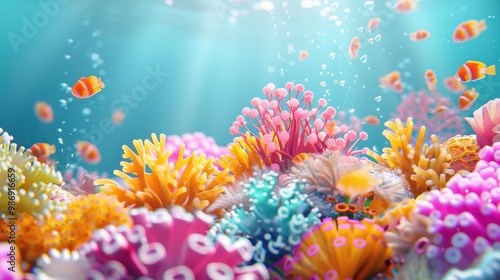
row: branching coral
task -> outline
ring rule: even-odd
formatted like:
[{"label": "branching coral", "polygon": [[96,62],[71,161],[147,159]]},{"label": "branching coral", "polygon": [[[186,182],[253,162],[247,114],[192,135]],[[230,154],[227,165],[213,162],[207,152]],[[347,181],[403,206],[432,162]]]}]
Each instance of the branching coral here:
[{"label": "branching coral", "polygon": [[228,174],[228,170],[219,171],[213,164],[214,158],[207,159],[204,154],[198,155],[194,151],[190,156],[184,157],[184,144],[179,151],[179,155],[174,164],[169,161],[172,152],[165,149],[166,136],[162,133],[159,140],[156,135],[152,133],[152,141],[133,140],[133,144],[137,152],[137,155],[127,146],[123,146],[124,153],[122,158],[131,160],[131,162],[121,161],[123,171],[115,170],[114,174],[124,179],[128,189],[121,186],[115,181],[107,179],[100,179],[95,181],[95,185],[102,185],[102,193],[115,196],[127,206],[139,207],[144,206],[151,210],[179,204],[189,210],[202,209],[210,205],[223,190],[222,185],[232,182],[234,178]]},{"label": "branching coral", "polygon": [[261,175],[257,174],[245,184],[244,194],[249,198],[249,208],[242,205],[235,206],[232,211],[227,214],[213,230],[215,232],[223,232],[231,236],[247,236],[255,247],[254,261],[263,262],[266,266],[271,267],[286,254],[290,253],[295,245],[299,244],[301,235],[320,222],[317,211],[309,203],[306,195],[302,194],[306,186],[304,182],[294,181],[285,186],[280,184],[276,173],[271,172]]},{"label": "branching coral", "polygon": [[[35,160],[24,147],[18,147],[15,143],[9,144],[0,144],[0,217],[19,215],[25,212],[40,217],[43,215],[47,216],[51,213],[59,212],[63,210],[63,205],[58,201],[48,199],[55,195],[54,190],[58,187],[54,184],[60,184],[62,181],[62,175],[52,167],[41,163]],[[9,197],[14,197],[15,209],[12,214],[7,207],[8,201],[12,201]]]},{"label": "branching coral", "polygon": [[491,100],[489,102],[482,106],[473,113],[473,118],[465,118],[476,134],[477,143],[481,148],[487,145],[491,145],[496,142],[500,142],[500,100],[498,97],[497,99]]},{"label": "branching coral", "polygon": [[391,147],[383,148],[383,154],[379,155],[368,149],[367,154],[372,157],[380,164],[384,164],[393,169],[400,168],[409,184],[410,189],[415,197],[426,191],[436,188],[441,189],[445,187],[447,181],[453,176],[454,172],[450,167],[451,157],[439,142],[437,136],[431,135],[432,144],[423,144],[425,135],[425,127],[421,126],[414,147],[411,143],[413,126],[412,118],[408,118],[406,122],[406,126],[398,119],[394,122],[389,121],[384,124],[391,130],[384,130],[383,135],[389,140]]},{"label": "branching coral", "polygon": [[456,173],[472,172],[475,168],[479,158],[478,154],[480,150],[480,148],[477,143],[475,135],[463,136],[457,135],[445,141],[443,145],[447,151],[447,153],[451,155],[451,159],[450,166],[454,171]]},{"label": "branching coral", "polygon": [[233,243],[226,235],[217,235],[214,243],[205,233],[214,219],[200,211],[192,213],[186,212],[181,206],[174,206],[169,209],[158,209],[151,213],[145,208],[139,208],[129,211],[134,223],[133,227],[123,226],[117,227],[111,226],[95,231],[90,241],[80,247],[78,251],[87,261],[90,266],[89,276],[99,279],[147,279],[263,279],[269,279],[268,272],[262,264],[256,264],[249,266],[241,266],[242,263],[251,259],[253,254],[252,244],[245,238],[239,238]]},{"label": "branching coral", "polygon": [[[64,248],[72,250],[76,249],[80,244],[89,240],[94,229],[102,228],[110,224],[119,225],[126,224],[130,224],[131,220],[125,208],[115,199],[111,197],[90,195],[86,196],[78,196],[72,201],[68,203],[66,211],[40,220],[26,213],[18,217],[16,221],[16,243],[23,261],[23,269],[28,268],[36,261],[39,256],[53,248],[60,250]],[[0,241],[8,241],[10,233],[7,220],[3,219],[0,222]]]},{"label": "branching coral", "polygon": [[288,279],[352,279],[356,280],[369,279],[384,271],[387,267],[387,262],[391,257],[391,251],[385,242],[383,236],[383,229],[367,218],[361,221],[351,220],[346,217],[341,217],[335,220],[327,218],[318,226],[314,228],[303,236],[301,244],[294,249],[293,256],[287,256],[282,263]]},{"label": "branching coral", "polygon": [[[340,151],[347,155],[362,154],[363,150],[355,150],[355,145],[361,140],[366,140],[368,136],[365,132],[360,132],[359,137],[355,131],[349,129],[345,126],[337,126],[333,120],[336,111],[332,106],[327,107],[327,101],[322,97],[318,102],[319,106],[315,108],[312,102],[314,95],[311,91],[304,91],[304,86],[300,84],[295,85],[289,81],[284,88],[275,89],[274,84],[269,84],[263,88],[266,99],[252,98],[251,105],[256,108],[251,109],[247,107],[242,110],[242,115],[238,116],[230,129],[230,134],[240,135],[253,150],[262,157],[264,164],[274,170],[288,171],[295,156],[302,153],[320,153],[328,149]],[[240,132],[241,127],[251,134]],[[295,94],[291,93],[295,88]],[[324,112],[320,111],[325,108]]]},{"label": "branching coral", "polygon": [[[420,133],[419,127],[425,126],[429,133],[438,135],[440,139],[447,139],[457,134],[463,134],[465,130],[464,127],[463,119],[459,114],[458,110],[449,97],[445,97],[433,90],[430,94],[423,90],[417,93],[413,92],[407,95],[403,95],[401,103],[397,107],[397,113],[392,115],[394,118],[398,118],[403,120],[412,117],[416,124],[413,128],[413,133]],[[442,112],[434,112],[437,107],[442,106],[446,108],[446,110]]]}]

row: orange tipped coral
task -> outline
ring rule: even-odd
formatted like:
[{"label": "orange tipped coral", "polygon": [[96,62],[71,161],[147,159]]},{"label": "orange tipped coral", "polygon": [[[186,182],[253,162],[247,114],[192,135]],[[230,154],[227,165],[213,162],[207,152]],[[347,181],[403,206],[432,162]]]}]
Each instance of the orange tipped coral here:
[{"label": "orange tipped coral", "polygon": [[386,270],[388,261],[391,257],[391,250],[384,241],[383,230],[370,219],[365,219],[361,221],[351,220],[346,217],[340,217],[336,220],[325,219],[322,224],[304,235],[301,244],[296,247],[292,256],[286,256],[282,263],[288,279],[349,279],[358,280],[369,279]]},{"label": "orange tipped coral", "polygon": [[407,118],[406,126],[398,119],[393,122],[389,121],[384,124],[391,130],[384,130],[383,135],[389,140],[391,147],[383,148],[383,154],[379,155],[370,150],[366,153],[372,157],[379,163],[383,163],[392,169],[400,168],[409,183],[411,192],[416,196],[426,191],[436,188],[441,189],[445,187],[448,180],[454,175],[454,171],[450,167],[451,155],[446,153],[446,149],[440,144],[436,135],[431,135],[431,145],[424,144],[425,130],[425,126],[421,126],[418,135],[415,146],[411,145],[411,140],[413,125],[412,118]]},{"label": "orange tipped coral", "polygon": [[451,138],[444,142],[443,145],[447,150],[451,157],[450,167],[457,173],[465,171],[468,172],[472,172],[475,168],[477,163],[480,159],[478,155],[480,148],[478,144],[474,135],[466,136],[462,136],[458,135]]},{"label": "orange tipped coral", "polygon": [[[131,225],[132,221],[126,209],[115,198],[104,196],[98,196],[91,194],[86,196],[78,196],[72,201],[67,204],[67,209],[65,213],[61,213],[42,219],[38,219],[29,214],[24,214],[19,216],[16,221],[16,232],[15,241],[23,260],[22,267],[25,271],[31,267],[42,254],[46,253],[52,248],[60,250],[65,249],[74,250],[81,244],[88,241],[92,234],[93,230],[103,228],[108,225]],[[10,232],[7,220],[0,219],[0,241],[8,241]]]},{"label": "orange tipped coral", "polygon": [[137,152],[137,155],[127,145],[123,146],[124,153],[122,158],[131,160],[131,162],[121,161],[123,171],[115,170],[114,174],[124,179],[128,189],[109,179],[100,179],[95,181],[95,185],[102,185],[102,193],[116,197],[127,206],[140,207],[144,206],[151,210],[162,208],[172,205],[180,205],[189,211],[196,209],[203,209],[212,203],[223,190],[222,186],[234,180],[227,168],[220,172],[213,163],[213,158],[206,159],[204,154],[199,155],[195,152],[184,158],[184,145],[180,147],[178,159],[175,164],[168,161],[172,151],[165,150],[165,144],[166,136],[162,133],[159,140],[153,132],[151,141],[134,140],[133,144]]}]

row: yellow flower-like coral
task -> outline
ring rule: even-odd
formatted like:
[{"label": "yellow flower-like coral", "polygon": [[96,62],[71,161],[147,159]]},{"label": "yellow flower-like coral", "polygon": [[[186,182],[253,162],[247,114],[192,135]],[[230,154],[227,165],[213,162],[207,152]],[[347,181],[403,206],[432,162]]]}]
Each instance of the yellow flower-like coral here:
[{"label": "yellow flower-like coral", "polygon": [[[23,270],[28,270],[42,254],[47,253],[52,247],[59,250],[66,249],[73,250],[77,249],[79,245],[89,240],[94,230],[99,229],[111,224],[116,226],[123,225],[131,226],[132,221],[126,208],[114,198],[105,196],[96,196],[91,194],[87,196],[78,196],[72,201],[67,204],[67,210],[63,213],[59,213],[43,219],[39,219],[27,213],[20,215],[15,222],[16,228],[15,243],[20,252],[23,261],[22,266]],[[10,220],[0,219],[0,240],[5,242],[9,239],[10,233],[10,228],[8,227]]]},{"label": "yellow flower-like coral", "polygon": [[138,154],[134,153],[127,145],[123,146],[124,153],[122,158],[131,160],[131,162],[121,161],[123,171],[115,170],[114,174],[124,179],[128,189],[109,179],[100,179],[95,181],[95,185],[102,185],[101,189],[103,194],[114,196],[126,206],[140,207],[144,206],[151,210],[167,207],[171,205],[179,205],[188,210],[203,209],[210,205],[223,190],[223,185],[231,182],[235,179],[229,173],[228,169],[219,171],[213,163],[213,158],[206,159],[204,154],[199,155],[195,152],[184,158],[184,144],[180,149],[178,158],[175,164],[168,161],[172,152],[165,149],[166,136],[162,133],[159,140],[156,134],[152,134],[152,141],[133,140],[133,144]]},{"label": "yellow flower-like coral", "polygon": [[413,125],[412,118],[408,118],[406,122],[406,126],[398,119],[393,122],[389,121],[384,124],[391,130],[384,130],[383,135],[389,140],[391,147],[383,148],[383,154],[379,155],[371,150],[367,150],[367,154],[375,159],[378,163],[382,163],[393,169],[400,168],[409,183],[411,192],[416,196],[433,188],[441,189],[445,187],[448,180],[454,175],[454,171],[450,167],[451,155],[449,155],[440,143],[436,135],[430,136],[432,143],[429,145],[424,143],[425,131],[425,127],[421,126],[414,147],[411,143]]},{"label": "yellow flower-like coral", "polygon": [[296,247],[292,256],[286,256],[282,263],[288,279],[352,279],[357,280],[370,279],[380,272],[385,271],[388,266],[387,262],[391,257],[391,250],[384,241],[383,230],[370,219],[365,219],[361,221],[347,219],[347,217],[340,217],[335,220],[325,219],[322,224],[304,235],[301,244]]},{"label": "yellow flower-like coral", "polygon": [[[62,175],[54,167],[39,162],[28,153],[30,152],[23,147],[18,147],[15,143],[9,144],[0,144],[0,217],[11,216],[17,216],[24,212],[37,217],[48,216],[52,213],[63,211],[63,206],[59,201],[49,199],[55,195],[55,191],[58,187],[56,184],[62,183]],[[10,212],[7,207],[9,201],[13,201],[15,205],[13,213]]]}]

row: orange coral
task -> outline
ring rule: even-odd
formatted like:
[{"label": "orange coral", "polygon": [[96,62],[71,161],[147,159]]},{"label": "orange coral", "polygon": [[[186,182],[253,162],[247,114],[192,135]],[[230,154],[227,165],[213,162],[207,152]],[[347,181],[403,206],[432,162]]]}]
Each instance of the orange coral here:
[{"label": "orange coral", "polygon": [[457,173],[463,171],[472,172],[475,168],[477,163],[480,159],[478,155],[480,148],[478,144],[474,135],[466,136],[462,136],[458,135],[451,138],[444,142],[443,145],[447,150],[447,151],[452,157],[450,164],[450,167]]},{"label": "orange coral", "polygon": [[393,169],[400,168],[409,183],[411,192],[416,196],[424,192],[434,188],[442,189],[446,186],[446,182],[454,175],[454,171],[450,167],[451,155],[447,153],[445,148],[440,144],[436,135],[431,135],[431,145],[424,144],[425,130],[425,126],[421,126],[414,146],[410,144],[411,140],[413,125],[412,118],[408,118],[406,122],[406,126],[398,119],[393,122],[389,121],[384,124],[391,130],[384,130],[383,135],[389,140],[391,147],[383,148],[383,154],[379,155],[371,150],[367,150],[367,154],[372,157],[379,163],[383,163]]},{"label": "orange coral", "polygon": [[233,181],[234,177],[230,175],[228,168],[220,172],[213,163],[213,158],[206,159],[205,154],[199,155],[195,152],[184,158],[184,145],[181,145],[178,158],[175,164],[168,161],[172,151],[165,150],[165,144],[166,136],[162,133],[159,140],[153,132],[152,137],[153,142],[146,140],[134,140],[133,144],[138,154],[135,154],[127,145],[123,146],[124,153],[122,158],[131,160],[131,162],[121,161],[123,171],[115,170],[114,174],[124,179],[128,189],[109,179],[100,179],[95,181],[95,185],[102,185],[102,193],[116,197],[127,206],[140,207],[144,206],[151,210],[162,208],[172,205],[180,205],[189,211],[196,209],[203,209],[212,203],[223,190],[222,186]]},{"label": "orange coral", "polygon": [[284,269],[287,274],[287,279],[352,279],[356,280],[369,279],[378,273],[386,270],[388,261],[392,254],[383,237],[383,230],[370,219],[365,219],[361,221],[347,219],[347,217],[340,217],[335,220],[325,219],[322,224],[304,235],[301,244],[295,248],[293,256],[286,256],[283,263]]},{"label": "orange coral", "polygon": [[[29,269],[42,254],[46,253],[52,248],[60,250],[65,249],[74,250],[81,244],[89,240],[93,231],[111,224],[118,226],[121,225],[132,225],[132,221],[126,209],[115,198],[104,196],[98,196],[91,194],[86,196],[78,196],[72,201],[67,204],[67,209],[64,213],[60,213],[43,219],[38,219],[31,215],[26,213],[19,216],[15,222],[17,231],[15,238],[16,245],[20,252],[23,261],[22,266],[24,270]],[[0,241],[7,241],[9,237],[9,229],[7,225],[11,222],[5,219],[0,219]]]}]

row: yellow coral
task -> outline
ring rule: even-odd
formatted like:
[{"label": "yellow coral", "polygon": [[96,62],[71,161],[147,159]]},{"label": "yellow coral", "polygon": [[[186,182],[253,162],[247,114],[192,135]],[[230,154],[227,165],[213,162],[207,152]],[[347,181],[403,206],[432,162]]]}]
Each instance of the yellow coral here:
[{"label": "yellow coral", "polygon": [[[0,144],[0,217],[11,216],[16,216],[25,212],[38,217],[42,215],[48,216],[51,213],[59,212],[63,210],[63,205],[58,201],[50,200],[57,188],[56,184],[62,183],[62,175],[54,167],[39,162],[29,154],[29,150],[26,150],[23,146],[18,148],[16,144],[13,143],[9,144]],[[7,206],[9,201],[15,202],[15,209],[14,213],[2,211],[7,211]],[[13,178],[10,174],[14,174]]]},{"label": "yellow coral", "polygon": [[[67,210],[63,213],[59,213],[43,219],[39,219],[27,213],[21,215],[14,221],[16,228],[15,243],[20,252],[23,261],[22,266],[24,270],[29,269],[43,253],[47,253],[52,247],[59,250],[66,249],[73,250],[77,249],[79,245],[89,240],[93,231],[104,227],[110,224],[118,226],[123,225],[131,226],[132,222],[127,210],[115,198],[104,196],[96,196],[91,194],[87,196],[78,196],[72,201],[67,204]],[[0,219],[0,241],[6,242],[9,238],[10,230],[8,226],[11,220],[4,219]]]},{"label": "yellow coral", "polygon": [[391,130],[384,130],[383,135],[389,140],[391,147],[383,148],[383,154],[379,155],[371,150],[367,150],[367,154],[372,157],[379,163],[383,163],[393,169],[400,168],[409,183],[411,192],[416,196],[433,188],[441,189],[445,187],[448,180],[453,176],[454,172],[450,167],[451,155],[447,154],[446,150],[439,142],[437,136],[433,135],[431,137],[432,145],[424,145],[425,127],[421,125],[414,148],[411,143],[413,125],[412,118],[407,118],[406,126],[398,119],[394,122],[389,121],[384,124]]},{"label": "yellow coral", "polygon": [[114,174],[124,179],[125,183],[129,188],[123,187],[111,179],[100,179],[95,181],[95,185],[102,185],[101,189],[103,194],[115,196],[127,206],[139,207],[144,206],[151,210],[162,208],[172,205],[180,205],[188,210],[203,209],[210,205],[223,190],[222,186],[234,180],[227,168],[220,172],[213,163],[214,159],[208,158],[203,154],[199,155],[195,152],[184,159],[184,145],[181,145],[178,158],[175,164],[168,161],[172,151],[165,151],[165,144],[166,137],[163,133],[158,140],[156,134],[152,134],[152,141],[133,140],[133,144],[137,152],[137,155],[127,146],[123,146],[124,153],[122,158],[131,160],[131,162],[121,161],[123,171],[115,170]]},{"label": "yellow coral", "polygon": [[480,159],[478,154],[480,150],[479,146],[474,135],[466,136],[462,136],[458,135],[445,141],[443,145],[447,150],[448,153],[452,155],[452,159],[450,163],[450,167],[457,173],[472,172],[475,168],[477,163]]}]

